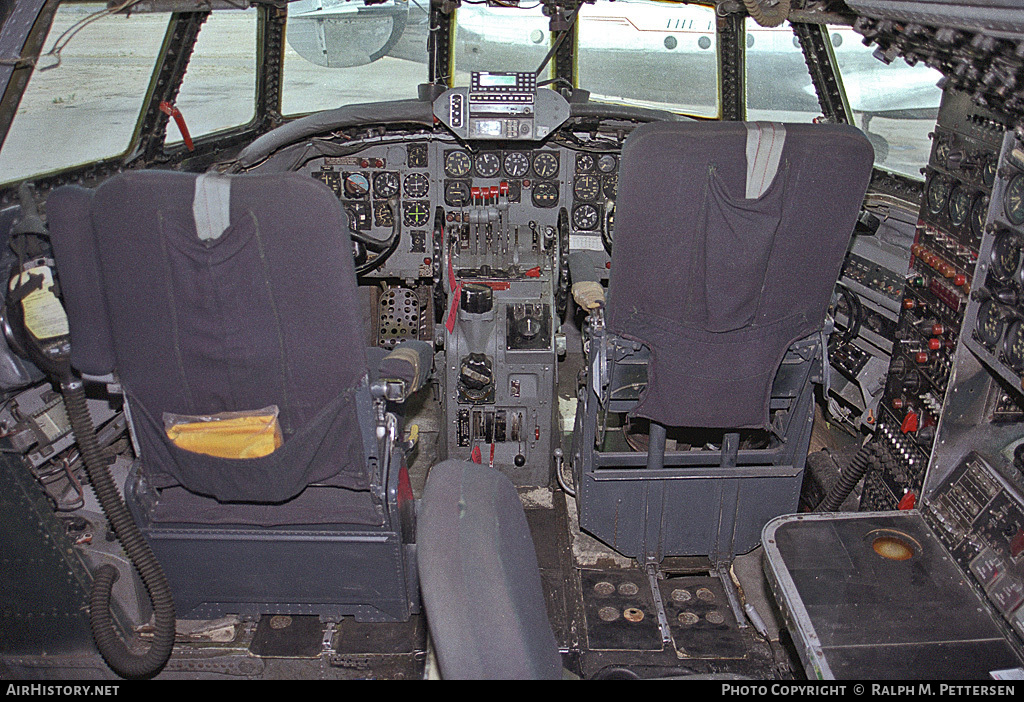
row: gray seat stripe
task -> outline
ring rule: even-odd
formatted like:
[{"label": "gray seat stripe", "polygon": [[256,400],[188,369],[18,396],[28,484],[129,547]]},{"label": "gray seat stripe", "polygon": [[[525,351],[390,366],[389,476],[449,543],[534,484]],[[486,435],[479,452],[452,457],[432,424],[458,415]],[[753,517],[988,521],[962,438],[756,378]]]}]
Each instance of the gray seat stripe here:
[{"label": "gray seat stripe", "polygon": [[226,176],[215,174],[203,174],[196,179],[193,206],[193,212],[198,238],[203,241],[214,240],[220,237],[230,224],[230,179]]},{"label": "gray seat stripe", "polygon": [[768,122],[749,122],[745,125],[747,129],[746,154],[747,160],[746,199],[758,199],[768,188],[774,179],[779,165],[786,137],[784,124]]}]

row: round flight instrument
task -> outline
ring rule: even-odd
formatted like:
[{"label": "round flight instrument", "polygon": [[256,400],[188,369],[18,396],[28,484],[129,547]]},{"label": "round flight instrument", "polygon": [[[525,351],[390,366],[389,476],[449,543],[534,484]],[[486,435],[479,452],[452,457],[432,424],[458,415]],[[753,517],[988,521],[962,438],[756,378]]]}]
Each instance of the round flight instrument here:
[{"label": "round flight instrument", "polygon": [[522,178],[528,173],[530,166],[530,162],[529,157],[525,153],[517,151],[506,152],[503,163],[506,174],[510,177],[515,178]]},{"label": "round flight instrument", "polygon": [[989,158],[986,161],[983,167],[982,172],[983,181],[986,186],[990,188],[993,186],[997,173],[997,163],[995,159]]},{"label": "round flight instrument", "polygon": [[981,305],[978,314],[977,331],[979,340],[988,348],[994,349],[1002,338],[1006,325],[1007,316],[1001,306],[994,299],[989,299]]},{"label": "round flight instrument", "polygon": [[936,175],[930,181],[926,190],[926,205],[929,212],[933,214],[937,214],[941,212],[945,206],[950,190],[950,184],[944,177]]},{"label": "round flight instrument", "polygon": [[535,154],[532,161],[533,169],[536,175],[541,178],[547,179],[555,177],[558,172],[558,158],[555,153],[548,151],[540,151]]},{"label": "round flight instrument", "polygon": [[578,230],[596,230],[599,220],[599,213],[596,207],[590,204],[585,203],[576,206],[573,210],[572,219],[574,228]]},{"label": "round flight instrument", "polygon": [[542,208],[549,208],[557,206],[559,198],[559,189],[557,183],[552,181],[539,181],[534,184],[531,194],[531,199],[534,206]]},{"label": "round flight instrument", "polygon": [[381,227],[394,227],[394,219],[393,212],[388,202],[384,201],[379,201],[374,204],[374,213],[375,225]]},{"label": "round flight instrument", "polygon": [[608,154],[604,154],[597,160],[597,169],[602,173],[610,173],[614,171],[617,165],[617,159],[614,155]]},{"label": "round flight instrument", "polygon": [[573,188],[576,199],[583,201],[593,201],[597,199],[601,192],[601,183],[598,177],[594,175],[584,174],[576,177]]},{"label": "round flight instrument", "polygon": [[970,226],[973,237],[980,238],[983,232],[989,203],[989,196],[982,194],[975,198],[971,208],[971,221]]},{"label": "round flight instrument", "polygon": [[576,173],[589,173],[595,168],[595,161],[594,156],[588,153],[578,153],[576,156]]},{"label": "round flight instrument", "polygon": [[360,173],[351,173],[344,176],[343,188],[345,197],[350,198],[362,198],[368,193],[370,186],[368,178],[364,175]]},{"label": "round flight instrument", "polygon": [[373,187],[375,196],[379,198],[388,198],[398,193],[400,186],[400,180],[397,173],[389,171],[384,171],[375,175],[373,179]]},{"label": "round flight instrument", "polygon": [[953,190],[950,196],[948,208],[950,219],[953,225],[958,227],[965,224],[970,213],[970,209],[971,201],[970,194],[962,185],[957,185]]},{"label": "round flight instrument", "polygon": [[461,178],[469,174],[472,167],[472,162],[468,153],[456,150],[446,153],[444,160],[444,172],[450,177],[457,178]]},{"label": "round flight instrument", "polygon": [[420,173],[412,173],[405,178],[404,184],[406,196],[413,198],[425,198],[429,191],[429,180],[426,174]]},{"label": "round flight instrument", "polygon": [[1009,326],[1003,346],[1003,352],[1006,363],[1016,372],[1024,371],[1024,320],[1018,319]]},{"label": "round flight instrument", "polygon": [[1019,173],[1012,178],[1007,186],[1004,196],[1004,211],[1008,220],[1015,225],[1024,224],[1024,174]]},{"label": "round flight instrument", "polygon": [[469,185],[462,181],[451,181],[445,185],[445,203],[452,207],[464,207],[468,205],[470,201],[471,193]]},{"label": "round flight instrument", "polygon": [[501,167],[501,161],[498,155],[492,152],[480,152],[475,159],[475,166],[476,172],[480,177],[489,178],[496,176],[499,172]]},{"label": "round flight instrument", "polygon": [[951,147],[949,142],[945,140],[941,140],[936,143],[934,154],[934,163],[941,166],[945,167]]},{"label": "round flight instrument", "polygon": [[603,177],[603,193],[605,197],[610,200],[614,200],[617,192],[617,174],[613,173]]},{"label": "round flight instrument", "polygon": [[1002,281],[1008,281],[1016,272],[1020,266],[1022,255],[1022,247],[1020,241],[1013,232],[1004,229],[998,232],[993,243],[991,258],[991,271],[996,278]]},{"label": "round flight instrument", "polygon": [[407,202],[403,204],[403,221],[406,226],[411,227],[425,227],[429,220],[429,203],[421,202]]}]

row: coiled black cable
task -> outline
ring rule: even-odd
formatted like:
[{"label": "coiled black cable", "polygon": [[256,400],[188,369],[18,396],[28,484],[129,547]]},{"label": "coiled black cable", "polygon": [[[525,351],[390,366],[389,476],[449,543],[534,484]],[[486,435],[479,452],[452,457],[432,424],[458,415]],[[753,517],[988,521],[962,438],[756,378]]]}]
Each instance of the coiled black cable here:
[{"label": "coiled black cable", "polygon": [[96,569],[90,599],[90,626],[99,651],[112,670],[121,677],[129,679],[149,678],[159,673],[169,658],[173,647],[176,626],[174,604],[166,576],[123,502],[108,467],[89,413],[83,383],[76,379],[62,382],[61,386],[69,419],[90,481],[104,513],[130,560],[139,572],[153,604],[155,623],[154,637],[147,651],[140,655],[131,652],[115,631],[110,605],[112,587],[118,576],[118,569],[108,564]]},{"label": "coiled black cable", "polygon": [[877,459],[877,447],[871,442],[861,447],[848,466],[842,470],[839,479],[819,505],[815,508],[815,512],[836,512]]}]

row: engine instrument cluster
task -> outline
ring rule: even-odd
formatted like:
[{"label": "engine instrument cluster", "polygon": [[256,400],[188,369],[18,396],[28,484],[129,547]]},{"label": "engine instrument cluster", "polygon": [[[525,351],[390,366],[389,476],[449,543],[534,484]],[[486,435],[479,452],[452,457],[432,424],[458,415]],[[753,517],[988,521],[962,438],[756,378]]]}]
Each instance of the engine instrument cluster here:
[{"label": "engine instrument cluster", "polygon": [[996,186],[993,193],[994,206],[990,225],[980,250],[977,283],[967,310],[967,324],[973,329],[965,342],[972,352],[1015,393],[1024,392],[1024,225],[1024,146],[1013,133],[1006,135]]}]

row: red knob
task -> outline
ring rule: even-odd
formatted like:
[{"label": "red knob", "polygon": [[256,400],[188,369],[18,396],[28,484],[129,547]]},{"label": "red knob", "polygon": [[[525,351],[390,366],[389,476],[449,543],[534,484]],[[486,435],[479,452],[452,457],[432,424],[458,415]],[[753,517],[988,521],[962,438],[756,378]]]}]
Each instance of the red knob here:
[{"label": "red knob", "polygon": [[919,364],[924,364],[928,362],[928,353],[923,351],[915,353],[915,361]]},{"label": "red knob", "polygon": [[913,509],[916,503],[916,495],[912,492],[907,492],[899,502],[896,509],[904,511]]},{"label": "red knob", "polygon": [[932,336],[940,336],[945,333],[944,325],[936,323],[932,326],[931,330]]},{"label": "red knob", "polygon": [[943,344],[941,340],[937,338],[933,338],[928,341],[928,348],[931,350],[936,351],[942,348]]},{"label": "red knob", "polygon": [[959,287],[965,285],[967,281],[966,275],[962,274],[958,274],[954,276],[954,284]]}]

